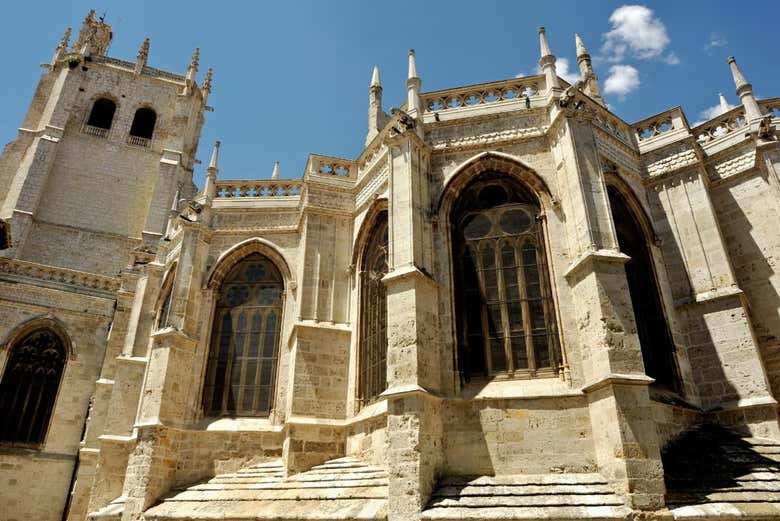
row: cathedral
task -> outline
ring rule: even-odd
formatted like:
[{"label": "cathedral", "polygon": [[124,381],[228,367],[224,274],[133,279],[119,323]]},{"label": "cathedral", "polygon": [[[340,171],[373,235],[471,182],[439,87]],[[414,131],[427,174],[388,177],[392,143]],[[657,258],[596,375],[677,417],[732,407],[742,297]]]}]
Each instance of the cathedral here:
[{"label": "cathedral", "polygon": [[0,513],[1,521],[264,521],[695,520],[780,518],[780,141],[780,98],[759,100],[733,57],[727,61],[740,104],[732,108],[722,96],[722,115],[692,126],[679,106],[630,124],[608,110],[584,42],[574,35],[580,79],[572,84],[560,77],[543,27],[539,29],[541,74],[426,92],[410,50],[405,105],[385,112],[378,68],[368,86],[368,127],[363,150],[355,159],[310,154],[302,178],[233,180],[219,172],[219,141],[212,148],[202,189],[192,182],[213,72],[200,72],[197,49],[184,75],[150,67],[148,38],[133,62],[107,56],[112,28],[90,12],[72,43],[68,29],[43,73],[16,138],[0,155]]}]

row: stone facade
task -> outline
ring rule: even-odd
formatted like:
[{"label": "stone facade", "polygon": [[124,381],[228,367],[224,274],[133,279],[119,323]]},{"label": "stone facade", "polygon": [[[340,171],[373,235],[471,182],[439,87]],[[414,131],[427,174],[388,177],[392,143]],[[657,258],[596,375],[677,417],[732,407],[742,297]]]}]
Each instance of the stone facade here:
[{"label": "stone facade", "polygon": [[[148,68],[149,43],[145,41],[134,64],[105,56],[111,28],[89,14],[71,50],[66,35],[44,73],[18,136],[0,156],[0,218],[8,247],[0,251],[0,371],[23,330],[47,326],[61,333],[70,348],[46,435],[36,446],[0,445],[0,501],[3,520],[342,519],[605,519],[695,517],[708,520],[747,511],[759,519],[776,517],[780,478],[771,440],[780,441],[776,396],[780,389],[780,235],[780,147],[776,136],[780,99],[757,101],[733,59],[730,63],[741,105],[693,129],[679,107],[630,125],[606,109],[585,46],[576,38],[582,80],[571,86],[559,77],[544,32],[540,30],[542,75],[425,93],[410,51],[407,100],[403,108],[385,115],[378,69],[369,88],[369,127],[364,151],[354,160],[311,154],[302,179],[219,180],[217,142],[200,192],[191,181],[212,75],[197,85],[197,50],[185,76]],[[535,200],[548,295],[547,330],[554,337],[550,364],[488,378],[473,377],[461,345],[458,287],[461,283],[452,216],[468,189],[489,176],[514,182]],[[273,263],[282,279],[267,415],[204,414],[203,397],[209,363],[219,291],[239,261],[253,255]],[[701,431],[703,424],[719,424],[761,450],[768,485],[760,493],[729,496],[713,504],[674,493],[678,484],[665,473],[666,448]],[[370,401],[359,400],[363,255],[373,224],[387,211],[386,320],[385,391]],[[662,309],[657,327],[668,328],[672,383],[664,386],[646,374],[650,355],[664,348],[646,345],[648,316],[637,298],[620,235],[615,196],[625,203],[649,263],[644,269]],[[98,98],[111,100],[117,109],[107,130],[90,124],[90,111]],[[157,115],[151,138],[132,134],[137,109],[152,108]]]}]

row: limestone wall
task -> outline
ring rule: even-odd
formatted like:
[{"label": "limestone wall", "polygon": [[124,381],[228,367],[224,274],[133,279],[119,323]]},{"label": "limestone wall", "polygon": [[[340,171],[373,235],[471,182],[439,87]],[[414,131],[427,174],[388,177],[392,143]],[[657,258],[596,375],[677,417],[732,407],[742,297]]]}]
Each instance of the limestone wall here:
[{"label": "limestone wall", "polygon": [[551,398],[456,400],[445,400],[442,411],[443,419],[445,461],[444,474],[465,475],[489,475],[560,472],[593,472],[596,467],[592,438],[590,418],[585,397],[549,397]]}]

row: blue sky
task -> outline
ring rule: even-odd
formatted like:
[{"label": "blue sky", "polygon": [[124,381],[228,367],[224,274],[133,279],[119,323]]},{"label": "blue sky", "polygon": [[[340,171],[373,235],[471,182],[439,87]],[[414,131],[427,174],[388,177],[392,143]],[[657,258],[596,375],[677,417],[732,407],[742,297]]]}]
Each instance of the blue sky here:
[{"label": "blue sky", "polygon": [[[213,113],[207,114],[198,157],[206,162],[215,138],[223,141],[220,178],[269,178],[274,160],[280,160],[282,177],[301,177],[308,152],[353,158],[359,155],[366,131],[367,95],[372,66],[380,65],[386,110],[404,102],[407,49],[415,47],[423,92],[509,78],[521,73],[534,74],[539,58],[537,27],[544,24],[562,74],[562,59],[568,60],[569,72],[577,72],[573,36],[578,31],[591,52],[607,101],[614,112],[630,123],[680,104],[692,124],[717,103],[717,93],[722,91],[733,105],[738,102],[725,59],[733,54],[759,97],[780,97],[776,34],[780,2],[702,2],[684,1],[638,4],[615,2],[426,1],[362,2],[249,2],[63,0],[51,1],[6,2],[0,22],[0,48],[4,49],[4,72],[0,87],[3,104],[0,145],[14,139],[41,72],[39,64],[48,61],[66,26],[77,30],[89,7],[96,8],[115,29],[109,55],[133,61],[143,38],[151,37],[150,66],[184,73],[194,46],[201,47],[201,77],[209,65],[214,67]],[[204,175],[202,166],[196,170],[196,182],[201,185]]]}]

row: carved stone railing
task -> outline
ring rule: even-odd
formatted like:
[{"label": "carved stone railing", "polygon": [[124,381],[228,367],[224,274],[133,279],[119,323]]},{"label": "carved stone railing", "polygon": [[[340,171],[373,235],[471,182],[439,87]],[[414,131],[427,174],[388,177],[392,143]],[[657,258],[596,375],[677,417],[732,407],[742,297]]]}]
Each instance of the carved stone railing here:
[{"label": "carved stone railing", "polygon": [[532,97],[543,94],[546,88],[544,76],[521,78],[466,87],[423,93],[421,97],[425,112],[442,112],[454,109],[525,99],[529,102]]},{"label": "carved stone railing", "polygon": [[151,139],[146,138],[137,136],[129,135],[127,141],[127,143],[131,145],[140,147],[149,148],[151,143]]},{"label": "carved stone railing", "polygon": [[628,125],[617,118],[605,113],[601,112],[594,118],[594,123],[608,133],[619,138],[627,143],[632,143],[630,135],[631,130]]},{"label": "carved stone railing", "polygon": [[332,177],[346,179],[356,179],[358,166],[356,161],[333,157],[314,154],[311,154],[307,165],[307,171],[310,175]]},{"label": "carved stone railing", "polygon": [[743,106],[739,106],[691,130],[698,142],[702,143],[706,143],[727,135],[732,133],[746,126],[745,112]]},{"label": "carved stone railing", "polygon": [[74,287],[78,287],[103,293],[114,293],[119,289],[120,284],[117,278],[62,268],[43,265],[24,261],[8,259],[0,259],[0,275],[20,277]]},{"label": "carved stone railing", "polygon": [[773,119],[780,119],[780,98],[773,98],[759,101],[759,106],[763,114],[771,115]]},{"label": "carved stone railing", "polygon": [[216,184],[216,197],[221,199],[232,198],[260,198],[294,196],[299,196],[303,189],[303,180],[265,180],[250,180],[218,181]]},{"label": "carved stone railing", "polygon": [[638,141],[645,141],[659,136],[662,134],[675,130],[675,123],[672,118],[671,114],[666,113],[654,119],[645,121],[639,124],[634,126],[635,135]]},{"label": "carved stone railing", "polygon": [[85,124],[82,129],[83,133],[94,137],[101,138],[107,138],[109,131],[109,129],[102,128],[89,125]]}]

